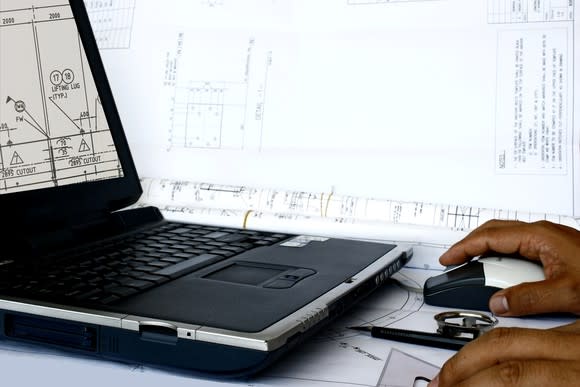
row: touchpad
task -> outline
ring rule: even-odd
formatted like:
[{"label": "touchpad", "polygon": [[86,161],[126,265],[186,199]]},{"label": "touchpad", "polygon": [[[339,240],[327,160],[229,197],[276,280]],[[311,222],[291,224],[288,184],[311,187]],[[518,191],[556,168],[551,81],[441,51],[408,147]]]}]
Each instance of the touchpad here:
[{"label": "touchpad", "polygon": [[[206,274],[201,278],[232,283],[259,286],[269,288],[287,288],[292,286],[301,280],[315,273],[314,270],[302,268],[249,262],[237,261],[210,273]],[[277,286],[276,284],[280,285],[282,280],[285,286]]]}]

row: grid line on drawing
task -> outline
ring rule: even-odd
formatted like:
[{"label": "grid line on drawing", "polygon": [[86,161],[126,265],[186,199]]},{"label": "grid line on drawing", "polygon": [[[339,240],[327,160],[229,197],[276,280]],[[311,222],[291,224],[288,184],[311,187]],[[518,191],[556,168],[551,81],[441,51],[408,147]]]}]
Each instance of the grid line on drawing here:
[{"label": "grid line on drawing", "polygon": [[480,211],[472,207],[462,206],[451,206],[448,211],[448,219],[447,226],[452,228],[456,230],[469,230],[478,226],[480,215]]},{"label": "grid line on drawing", "polygon": [[130,48],[134,17],[134,13],[136,0],[85,0],[85,4],[87,9],[96,40],[100,49],[125,49]]}]

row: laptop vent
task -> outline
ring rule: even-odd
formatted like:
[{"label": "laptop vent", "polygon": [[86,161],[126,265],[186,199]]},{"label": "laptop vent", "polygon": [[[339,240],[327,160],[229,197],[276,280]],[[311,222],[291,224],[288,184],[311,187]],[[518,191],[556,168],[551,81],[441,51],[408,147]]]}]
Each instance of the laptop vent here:
[{"label": "laptop vent", "polygon": [[70,349],[89,351],[94,352],[97,348],[97,329],[80,323],[56,320],[52,319],[8,314],[5,317],[5,332],[6,336],[29,342],[42,343]]}]

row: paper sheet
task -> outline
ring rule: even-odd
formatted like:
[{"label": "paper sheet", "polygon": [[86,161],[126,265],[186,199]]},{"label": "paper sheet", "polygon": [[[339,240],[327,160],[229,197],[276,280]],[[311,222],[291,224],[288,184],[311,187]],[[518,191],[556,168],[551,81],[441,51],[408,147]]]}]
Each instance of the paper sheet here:
[{"label": "paper sheet", "polygon": [[459,205],[404,201],[340,195],[332,192],[287,191],[278,189],[190,182],[179,180],[145,178],[142,182],[144,192],[138,204],[159,207],[167,218],[180,221],[280,232],[384,240],[412,243],[425,243],[447,247],[487,221],[493,219],[530,221],[546,220],[578,229],[579,225],[575,218],[567,216],[505,209],[490,209]]},{"label": "paper sheet", "polygon": [[573,3],[553,0],[476,0],[370,1],[347,0],[293,1],[169,0],[162,3],[132,0],[107,3],[87,0],[103,48],[102,54],[141,176],[337,194],[434,203],[443,203],[567,215],[578,215],[578,166],[577,128],[573,127],[575,94],[575,11]]}]

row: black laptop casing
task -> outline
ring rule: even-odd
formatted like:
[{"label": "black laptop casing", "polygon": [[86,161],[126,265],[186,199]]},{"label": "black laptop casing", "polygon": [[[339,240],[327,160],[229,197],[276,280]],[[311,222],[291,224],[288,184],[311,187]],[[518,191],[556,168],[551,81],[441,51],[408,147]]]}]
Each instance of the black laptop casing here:
[{"label": "black laptop casing", "polygon": [[[256,373],[309,337],[382,284],[411,257],[411,249],[387,244],[303,236],[289,236],[287,240],[243,253],[105,307],[81,303],[62,304],[0,295],[0,337],[27,342],[109,359],[182,369],[211,375],[240,376]],[[117,178],[0,195],[5,224],[11,225],[5,236],[9,242],[0,254],[0,271],[4,263],[16,260],[31,265],[44,265],[77,247],[85,247],[166,222],[156,208],[150,207],[121,210],[137,201],[142,191],[85,8],[82,0],[71,0],[70,4],[116,148],[123,174]]]}]

